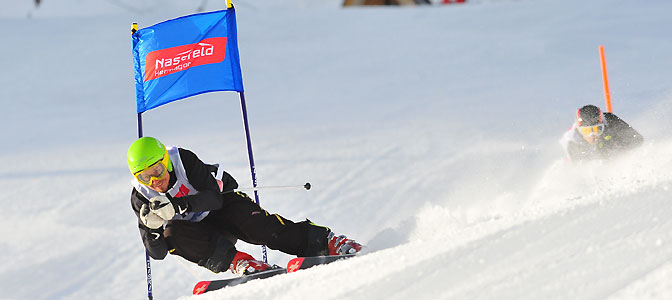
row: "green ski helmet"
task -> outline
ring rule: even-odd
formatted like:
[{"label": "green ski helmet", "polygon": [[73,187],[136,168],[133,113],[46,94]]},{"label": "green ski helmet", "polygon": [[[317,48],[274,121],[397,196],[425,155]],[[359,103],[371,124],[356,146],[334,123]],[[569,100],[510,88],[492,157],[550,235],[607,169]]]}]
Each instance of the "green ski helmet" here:
[{"label": "green ski helmet", "polygon": [[[127,161],[129,169],[133,175],[146,169],[164,158],[164,154],[167,157],[167,150],[161,142],[155,138],[151,137],[142,137],[132,143],[127,152]],[[168,171],[172,171],[172,164],[168,157],[168,161]]]}]

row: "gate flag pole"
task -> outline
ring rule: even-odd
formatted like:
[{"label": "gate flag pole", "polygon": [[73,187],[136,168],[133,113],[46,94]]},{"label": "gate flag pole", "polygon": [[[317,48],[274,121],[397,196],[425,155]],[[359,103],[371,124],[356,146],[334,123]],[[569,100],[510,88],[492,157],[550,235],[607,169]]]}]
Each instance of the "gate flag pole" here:
[{"label": "gate flag pole", "polygon": [[[257,185],[256,170],[253,155],[248,122],[246,104],[245,99],[244,92],[239,92],[239,95],[241,106],[242,115],[247,146],[248,156],[250,167],[252,182],[254,190],[254,198],[256,204],[260,205],[258,193],[256,189]],[[263,261],[267,263],[267,249],[265,245],[262,245],[262,249]]]},{"label": "gate flag pole", "polygon": [[605,99],[606,108],[607,112],[612,112],[612,108],[609,88],[607,72],[606,61],[604,53],[604,46],[600,44],[599,49],[600,57],[602,73],[603,82]]},{"label": "gate flag pole", "polygon": [[[153,300],[152,278],[151,277],[151,262],[148,250],[145,249],[145,262],[146,270],[147,290],[147,294],[148,300]],[[142,116],[142,112],[138,112],[137,115],[138,138],[143,138]],[[138,29],[138,24],[134,22],[131,27],[131,33],[134,34]]]}]

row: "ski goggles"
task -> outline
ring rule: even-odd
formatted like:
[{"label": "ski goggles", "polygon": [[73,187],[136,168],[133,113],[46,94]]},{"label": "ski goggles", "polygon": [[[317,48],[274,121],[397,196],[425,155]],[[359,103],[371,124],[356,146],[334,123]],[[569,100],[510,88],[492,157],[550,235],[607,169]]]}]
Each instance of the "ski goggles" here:
[{"label": "ski goggles", "polygon": [[599,125],[589,126],[581,126],[577,127],[577,129],[582,135],[587,136],[596,135],[598,136],[602,134],[604,130],[604,124],[597,124]]},{"label": "ski goggles", "polygon": [[168,168],[169,158],[167,150],[162,159],[153,164],[149,167],[141,171],[134,174],[135,178],[142,184],[149,186],[155,181],[162,180],[167,173]]}]

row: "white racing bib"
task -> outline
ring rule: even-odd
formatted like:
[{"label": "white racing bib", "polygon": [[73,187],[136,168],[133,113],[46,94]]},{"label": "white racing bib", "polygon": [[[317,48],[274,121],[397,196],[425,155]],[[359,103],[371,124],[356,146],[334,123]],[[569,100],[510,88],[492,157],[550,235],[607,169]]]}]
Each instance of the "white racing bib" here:
[{"label": "white racing bib", "polygon": [[[166,148],[177,180],[173,187],[165,193],[159,193],[140,183],[134,177],[132,183],[136,190],[146,198],[150,199],[155,196],[168,194],[173,198],[178,198],[187,195],[193,195],[199,192],[188,182],[185,169],[180,157],[178,149],[176,146],[171,146]],[[204,219],[209,214],[209,210],[202,212],[189,212],[182,214],[177,213],[171,220],[186,220],[192,222],[198,222]]]}]

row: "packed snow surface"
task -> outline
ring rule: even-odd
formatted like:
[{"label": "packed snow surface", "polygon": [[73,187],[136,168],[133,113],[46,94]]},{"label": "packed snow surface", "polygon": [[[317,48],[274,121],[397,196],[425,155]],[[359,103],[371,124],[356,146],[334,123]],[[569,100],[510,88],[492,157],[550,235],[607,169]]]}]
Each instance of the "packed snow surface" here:
[{"label": "packed snow surface", "polygon": [[[592,299],[672,299],[672,137],[672,34],[672,1],[484,0],[463,4],[414,7],[341,8],[339,1],[236,1],[240,53],[257,172],[260,186],[313,184],[312,190],[289,189],[260,191],[261,205],[268,210],[297,221],[307,218],[368,245],[364,256],[197,296],[190,296],[194,284],[200,280],[232,277],[232,273],[214,274],[176,257],[151,262],[154,299]],[[41,1],[39,8],[27,0],[3,4],[0,21],[3,31],[0,52],[3,150],[0,154],[0,237],[0,299],[143,299],[147,294],[144,251],[129,202],[131,184],[124,157],[129,144],[137,137],[130,26],[135,21],[142,27],[197,11],[222,9],[224,1],[96,0]],[[207,93],[143,113],[144,134],[195,151],[205,162],[221,162],[244,188],[251,184],[237,93]],[[605,107],[598,46],[605,45],[613,111],[643,134],[646,145],[615,160],[579,164],[566,162],[557,140],[572,123],[576,108],[591,103]],[[270,250],[269,261],[282,266],[292,257]],[[260,247],[240,243],[238,248],[261,258]]]}]

